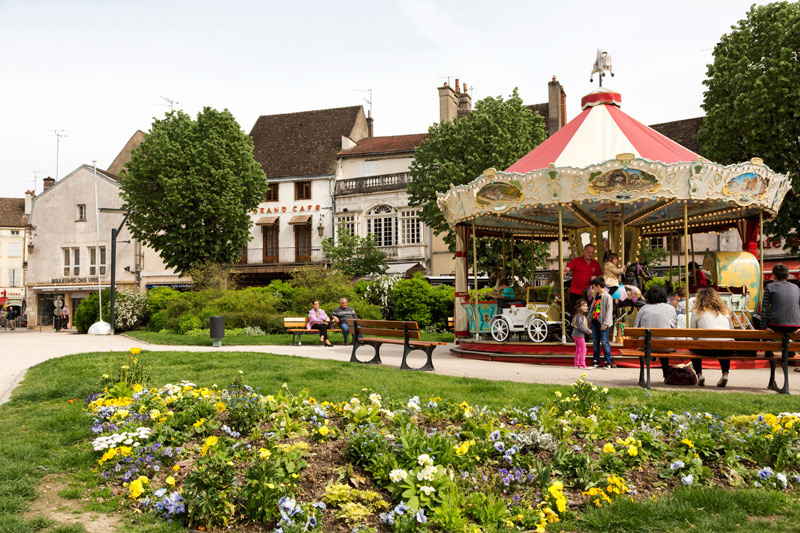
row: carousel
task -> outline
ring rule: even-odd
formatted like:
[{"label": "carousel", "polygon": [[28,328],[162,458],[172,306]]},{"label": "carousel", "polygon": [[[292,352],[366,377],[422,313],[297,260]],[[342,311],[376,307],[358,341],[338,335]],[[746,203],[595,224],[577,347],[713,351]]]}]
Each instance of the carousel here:
[{"label": "carousel", "polygon": [[[437,203],[456,236],[455,321],[456,343],[453,355],[496,360],[540,362],[540,355],[571,355],[575,348],[568,336],[569,313],[562,303],[564,292],[565,246],[571,257],[579,257],[584,243],[592,243],[597,250],[617,253],[621,264],[636,263],[639,240],[662,236],[671,246],[683,242],[683,257],[678,259],[677,269],[689,283],[689,294],[694,293],[687,267],[692,233],[724,232],[736,227],[744,244],[741,252],[707,252],[702,264],[712,275],[712,283],[735,310],[741,327],[749,327],[748,314],[759,303],[763,287],[763,254],[760,246],[763,220],[775,216],[791,185],[788,177],[772,172],[759,158],[726,167],[703,158],[622,112],[620,94],[602,87],[582,98],[582,113],[504,172],[489,168],[475,180],[438,195]],[[503,308],[493,301],[481,301],[468,290],[469,269],[477,276],[476,239],[488,238],[556,242],[558,269],[550,288],[527,287],[525,300]]]}]

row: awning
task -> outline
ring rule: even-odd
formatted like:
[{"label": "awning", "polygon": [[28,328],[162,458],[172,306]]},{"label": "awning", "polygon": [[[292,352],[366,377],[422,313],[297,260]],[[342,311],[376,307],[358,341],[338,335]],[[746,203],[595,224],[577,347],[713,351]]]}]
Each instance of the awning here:
[{"label": "awning", "polygon": [[289,222],[290,225],[302,225],[309,224],[310,226],[312,215],[308,214],[309,215],[296,215],[291,218]]},{"label": "awning", "polygon": [[764,261],[763,271],[764,279],[767,280],[772,280],[772,268],[779,263],[788,267],[790,274],[789,279],[800,279],[800,261],[796,258],[791,258],[791,259],[768,261]]},{"label": "awning", "polygon": [[408,271],[414,270],[414,272],[424,270],[418,262],[410,262],[408,263],[401,263],[389,264],[388,267],[387,274],[394,274],[409,275],[414,273]]},{"label": "awning", "polygon": [[[87,291],[93,291],[98,289],[98,284],[92,285],[73,285],[51,286],[43,286],[33,287],[33,290],[37,292],[64,292]],[[110,284],[102,284],[100,288],[103,289],[110,289]]]},{"label": "awning", "polygon": [[256,223],[257,226],[274,225],[278,222],[279,218],[278,216],[272,216],[270,217],[263,217],[259,219]]}]

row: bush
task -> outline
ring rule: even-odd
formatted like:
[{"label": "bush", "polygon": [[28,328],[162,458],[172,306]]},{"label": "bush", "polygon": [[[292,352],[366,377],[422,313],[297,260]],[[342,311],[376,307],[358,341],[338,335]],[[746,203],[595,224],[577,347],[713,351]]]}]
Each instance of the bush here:
[{"label": "bush", "polygon": [[126,290],[116,294],[114,306],[114,327],[116,331],[122,332],[140,328],[146,323],[148,307],[148,299],[147,295],[136,291]]},{"label": "bush", "polygon": [[355,292],[364,299],[379,307],[383,317],[389,317],[393,316],[393,300],[392,293],[395,286],[401,279],[399,275],[387,275],[376,276],[372,281],[361,281],[357,282],[354,288]]},{"label": "bush", "polygon": [[170,301],[180,296],[181,293],[169,287],[158,287],[147,290],[147,306],[148,316],[152,316],[158,312],[167,308]]},{"label": "bush", "polygon": [[157,332],[162,330],[167,329],[168,317],[169,319],[167,310],[163,309],[151,315],[147,327],[148,330]]},{"label": "bush", "polygon": [[178,320],[177,325],[177,329],[180,334],[185,334],[189,331],[202,328],[202,324],[201,320],[197,317],[190,314],[186,314],[181,316]]},{"label": "bush", "polygon": [[435,301],[433,287],[419,274],[415,274],[412,278],[400,280],[395,284],[391,294],[393,305],[393,320],[407,320],[416,321],[420,328],[426,328],[433,324]]},{"label": "bush", "polygon": [[[98,321],[99,298],[97,292],[92,292],[85,298],[74,312],[73,322],[77,330],[81,333],[86,333],[91,325]],[[103,315],[104,320],[107,321],[109,317],[110,301],[110,291],[107,289],[102,291]]]}]

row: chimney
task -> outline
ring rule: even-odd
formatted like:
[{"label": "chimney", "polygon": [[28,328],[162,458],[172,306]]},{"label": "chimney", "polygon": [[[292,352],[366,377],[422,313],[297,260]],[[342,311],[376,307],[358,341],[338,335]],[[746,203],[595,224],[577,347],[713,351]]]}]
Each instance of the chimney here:
[{"label": "chimney", "polygon": [[465,82],[463,86],[464,91],[459,94],[458,110],[457,113],[458,118],[462,118],[467,116],[471,113],[472,109],[472,105],[471,98],[467,91],[468,87]]},{"label": "chimney", "polygon": [[34,192],[29,190],[25,192],[24,205],[24,215],[30,215],[31,212],[32,200],[34,196]]},{"label": "chimney", "polygon": [[455,91],[456,93],[460,93],[459,81],[458,77],[455,81]]},{"label": "chimney", "polygon": [[48,177],[43,179],[43,190],[45,191],[47,190],[54,185],[55,181],[56,180],[49,176]]},{"label": "chimney", "polygon": [[368,138],[372,138],[374,136],[374,132],[373,128],[374,120],[371,116],[371,112],[370,111],[366,119],[368,130]]},{"label": "chimney", "polygon": [[557,81],[554,75],[552,81],[548,83],[548,136],[552,135],[566,124],[566,95],[561,84]]},{"label": "chimney", "polygon": [[443,86],[438,88],[440,105],[440,122],[449,122],[453,120],[457,117],[458,101],[457,95],[449,85],[447,82]]}]

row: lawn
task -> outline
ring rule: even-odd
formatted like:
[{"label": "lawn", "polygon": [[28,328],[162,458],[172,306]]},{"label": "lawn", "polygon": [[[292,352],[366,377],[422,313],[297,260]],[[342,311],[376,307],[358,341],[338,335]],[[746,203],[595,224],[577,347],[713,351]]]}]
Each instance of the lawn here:
[{"label": "lawn", "polygon": [[[212,403],[187,404],[183,425],[167,421],[160,434],[183,440],[190,466],[182,467],[176,479],[199,494],[223,494],[216,487],[200,487],[191,470],[198,465],[234,476],[214,461],[235,456],[252,480],[285,477],[297,500],[292,517],[317,514],[326,531],[350,531],[357,523],[356,502],[372,512],[362,523],[379,531],[401,530],[404,518],[397,514],[394,528],[377,520],[378,512],[389,513],[361,489],[371,489],[392,508],[413,496],[430,519],[425,525],[410,523],[410,531],[432,526],[449,531],[481,523],[481,531],[534,530],[536,518],[546,508],[561,519],[546,526],[548,531],[748,531],[755,527],[768,531],[795,531],[800,515],[797,484],[790,479],[787,491],[775,490],[768,481],[781,471],[796,474],[800,449],[796,426],[768,438],[757,420],[725,417],[763,413],[800,412],[800,399],[793,396],[707,393],[702,391],[647,393],[637,388],[611,390],[595,404],[582,400],[579,405],[592,407],[597,424],[564,401],[572,395],[572,388],[440,376],[380,367],[266,354],[232,353],[141,352],[138,357],[151,388],[188,380],[198,385],[181,393],[189,403],[194,392],[203,390]],[[64,475],[73,488],[62,491],[65,498],[88,495],[81,503],[87,511],[123,513],[121,527],[139,531],[181,530],[182,520],[170,525],[152,514],[156,491],[165,486],[166,474],[152,471],[139,501],[131,500],[130,489],[110,466],[116,461],[111,457],[94,473],[103,452],[92,451],[92,422],[83,399],[100,390],[102,374],[114,376],[127,361],[127,353],[89,353],[50,360],[31,369],[9,402],[0,409],[0,532],[82,531],[71,526],[60,528],[50,517],[25,515],[44,475]],[[497,476],[498,467],[539,473],[530,484],[514,481],[504,487],[501,478],[481,496],[464,490],[465,481],[436,478],[423,490],[439,489],[436,502],[388,478],[388,467],[376,459],[398,452],[385,444],[400,435],[410,447],[429,446],[461,471]],[[240,526],[246,517],[272,525],[282,516],[276,504],[278,493],[252,492],[246,500],[272,503],[261,510],[245,506],[240,496],[233,515],[207,501],[212,513],[193,512],[194,525],[213,525],[227,515]],[[552,434],[559,446],[554,450],[523,451],[509,459],[492,445],[489,428],[511,444],[511,432],[535,429]],[[581,489],[606,487],[605,475],[614,472],[639,491],[633,501],[605,490],[612,503],[595,507]],[[272,400],[266,420],[247,410],[232,392],[240,370],[243,382]],[[667,448],[642,436],[643,420],[672,438]],[[306,464],[294,482],[285,469],[277,473],[264,465]],[[422,467],[400,454],[390,466],[412,473]],[[239,430],[253,444],[252,451],[237,450],[232,432]],[[730,431],[750,443],[734,456]],[[538,422],[512,422],[538,405]],[[612,444],[622,452],[637,447],[638,453],[603,454],[603,443]],[[676,460],[687,464],[675,476],[665,467]],[[329,502],[325,511],[310,507],[312,498]],[[271,462],[258,462],[257,448],[271,454]],[[570,501],[567,509],[560,513],[556,494]],[[693,443],[692,451],[680,443],[681,430]],[[104,413],[121,426],[125,425],[112,408]],[[544,467],[549,465],[550,486],[542,485]],[[581,465],[575,460],[591,460],[596,472]],[[133,513],[145,508],[144,497],[150,498],[151,512]],[[136,401],[159,402],[158,393]],[[696,482],[686,486],[679,481],[691,475]],[[455,499],[472,511],[456,511]],[[368,394],[379,394],[379,410]],[[326,412],[325,422],[315,410],[318,406]],[[694,449],[703,465],[692,462]],[[563,479],[563,492],[552,484]],[[337,480],[346,482],[333,493]],[[478,514],[476,505],[489,510]],[[110,471],[109,480],[98,475]]]},{"label": "lawn", "polygon": [[[124,333],[133,338],[150,344],[159,345],[212,346],[212,340],[207,336],[194,336],[148,331],[131,331]],[[273,334],[271,335],[243,335],[229,336],[222,339],[222,346],[269,345],[290,345],[292,341],[292,334]],[[454,333],[432,333],[422,332],[422,340],[452,342],[454,338]],[[310,334],[302,335],[301,343],[311,345],[318,343],[318,338]],[[343,343],[343,337],[341,333],[330,333],[329,338],[331,342],[338,345]]]}]

